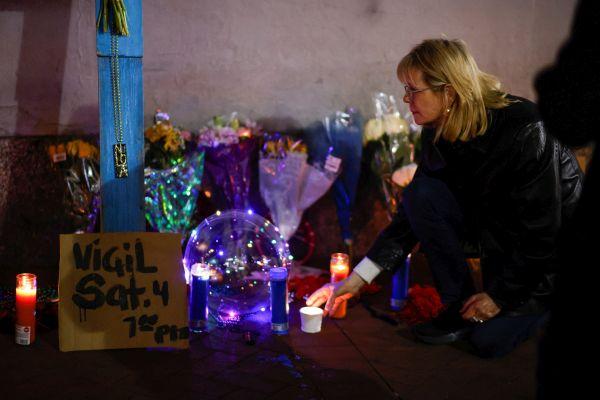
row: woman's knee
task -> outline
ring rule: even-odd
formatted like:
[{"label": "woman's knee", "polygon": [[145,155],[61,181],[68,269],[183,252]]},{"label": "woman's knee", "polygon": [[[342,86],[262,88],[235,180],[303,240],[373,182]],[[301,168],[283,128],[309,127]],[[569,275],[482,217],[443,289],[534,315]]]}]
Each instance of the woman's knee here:
[{"label": "woman's knee", "polygon": [[431,189],[430,191],[428,180],[423,178],[417,178],[412,181],[402,192],[402,202],[404,206],[409,208],[415,204],[419,204],[426,200],[430,195]]}]

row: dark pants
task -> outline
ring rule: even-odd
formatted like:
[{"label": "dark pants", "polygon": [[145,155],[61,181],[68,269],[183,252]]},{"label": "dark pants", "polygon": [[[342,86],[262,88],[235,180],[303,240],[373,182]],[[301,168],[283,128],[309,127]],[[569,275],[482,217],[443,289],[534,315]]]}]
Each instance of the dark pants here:
[{"label": "dark pants", "polygon": [[[412,229],[419,241],[422,251],[426,254],[436,287],[444,304],[450,304],[464,301],[475,292],[473,283],[466,262],[463,244],[469,233],[464,224],[464,214],[460,204],[444,182],[420,174],[403,192],[403,205]],[[542,314],[514,316],[504,316],[502,313],[480,325],[476,325],[469,340],[481,357],[498,357],[506,354],[537,331],[546,319]]]}]

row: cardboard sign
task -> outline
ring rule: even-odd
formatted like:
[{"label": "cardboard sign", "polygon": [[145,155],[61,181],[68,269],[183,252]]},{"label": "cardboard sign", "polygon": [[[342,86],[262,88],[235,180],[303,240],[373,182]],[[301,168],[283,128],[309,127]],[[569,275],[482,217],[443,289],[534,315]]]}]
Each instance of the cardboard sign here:
[{"label": "cardboard sign", "polygon": [[59,325],[60,351],[127,348],[140,347],[164,347],[189,348],[189,338],[186,285],[182,267],[180,234],[143,233],[116,233],[60,235]]}]

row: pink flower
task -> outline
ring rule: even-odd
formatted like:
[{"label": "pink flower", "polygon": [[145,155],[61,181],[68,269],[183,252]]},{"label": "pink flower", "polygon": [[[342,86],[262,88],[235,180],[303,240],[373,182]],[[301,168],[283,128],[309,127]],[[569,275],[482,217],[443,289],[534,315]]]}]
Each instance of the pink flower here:
[{"label": "pink flower", "polygon": [[188,142],[192,140],[192,135],[190,131],[184,130],[180,132],[181,136],[183,139],[183,140]]}]

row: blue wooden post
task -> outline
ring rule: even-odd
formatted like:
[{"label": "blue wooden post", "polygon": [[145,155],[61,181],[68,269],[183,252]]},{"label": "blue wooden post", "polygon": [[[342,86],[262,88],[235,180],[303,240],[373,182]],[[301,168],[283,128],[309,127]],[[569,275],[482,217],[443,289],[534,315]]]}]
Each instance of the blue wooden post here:
[{"label": "blue wooden post", "polygon": [[[113,146],[115,142],[114,109],[111,84],[111,43],[110,32],[97,32],[97,46],[99,89],[101,186],[102,210],[102,232],[122,232],[145,231],[144,206],[144,181],[143,94],[142,65],[143,47],[142,24],[142,0],[125,0],[129,30],[129,36],[118,36],[120,81],[123,125],[123,140],[127,149],[129,172],[127,178],[116,179],[113,158]],[[96,18],[102,1],[96,0]]]}]

